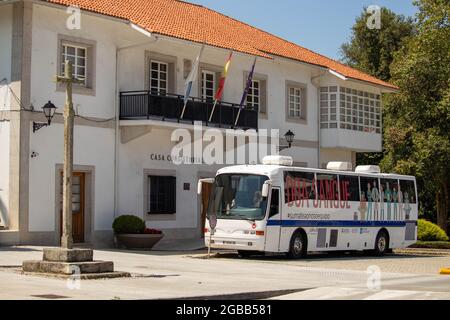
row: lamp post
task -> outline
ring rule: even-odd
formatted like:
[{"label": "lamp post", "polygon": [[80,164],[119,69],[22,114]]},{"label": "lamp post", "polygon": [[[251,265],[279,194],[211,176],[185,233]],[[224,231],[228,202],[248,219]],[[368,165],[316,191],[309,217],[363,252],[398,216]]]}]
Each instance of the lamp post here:
[{"label": "lamp post", "polygon": [[279,146],[279,152],[288,149],[292,147],[293,140],[294,142],[295,135],[290,129],[284,136],[287,143],[287,145],[283,146]]},{"label": "lamp post", "polygon": [[49,126],[50,126],[51,122],[53,118],[57,108],[56,107],[51,101],[49,101],[42,107],[45,117],[47,118],[47,122],[46,123],[38,122],[33,122],[33,133],[44,127]]}]

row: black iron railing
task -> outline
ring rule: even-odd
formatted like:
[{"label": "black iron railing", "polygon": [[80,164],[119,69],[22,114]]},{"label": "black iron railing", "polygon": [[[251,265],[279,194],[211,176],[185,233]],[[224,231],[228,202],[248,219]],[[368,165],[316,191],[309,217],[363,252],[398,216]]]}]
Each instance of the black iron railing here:
[{"label": "black iron railing", "polygon": [[193,123],[200,120],[204,125],[225,128],[258,129],[258,111],[254,109],[243,108],[241,112],[238,123],[234,126],[239,110],[239,105],[225,102],[218,102],[210,122],[209,119],[213,109],[214,101],[208,101],[197,98],[190,98],[187,104],[183,119],[181,117],[184,104],[183,96],[172,94],[165,94],[148,91],[128,91],[120,93],[120,120],[148,119],[164,121],[175,121],[181,123]]}]

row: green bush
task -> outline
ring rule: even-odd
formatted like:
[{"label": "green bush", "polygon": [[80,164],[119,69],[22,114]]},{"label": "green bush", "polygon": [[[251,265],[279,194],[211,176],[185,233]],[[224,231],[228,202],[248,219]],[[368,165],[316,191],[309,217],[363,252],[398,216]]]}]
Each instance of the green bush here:
[{"label": "green bush", "polygon": [[145,222],[140,218],[136,216],[130,215],[122,215],[124,216],[117,217],[114,222],[112,226],[113,230],[114,230],[115,234],[142,234],[144,231],[146,227]]},{"label": "green bush", "polygon": [[420,219],[418,223],[418,240],[421,241],[448,241],[449,239],[445,232],[438,226],[428,221],[421,219]]}]

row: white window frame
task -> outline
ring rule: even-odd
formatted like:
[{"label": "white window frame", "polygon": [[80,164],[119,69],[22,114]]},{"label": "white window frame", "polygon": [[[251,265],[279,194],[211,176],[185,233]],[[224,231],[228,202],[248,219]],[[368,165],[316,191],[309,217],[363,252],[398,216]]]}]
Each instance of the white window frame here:
[{"label": "white window frame", "polygon": [[[257,110],[260,110],[261,102],[261,81],[256,79],[253,79],[250,87],[249,90],[246,101],[246,106],[249,108],[253,108]],[[259,87],[255,89],[255,84],[257,83]],[[257,94],[255,94],[255,90],[257,90]]]},{"label": "white window frame", "polygon": [[[73,75],[76,79],[84,81],[82,85],[86,87],[88,82],[88,46],[77,45],[70,43],[62,41],[61,56],[62,59],[61,64],[60,75],[64,75],[65,66],[65,62],[68,56],[73,57],[75,63],[73,63]],[[75,48],[75,54],[73,55],[66,53],[68,52],[67,47]],[[78,56],[78,49],[84,50],[84,57]],[[82,58],[84,59],[84,65],[79,65],[78,60]],[[84,75],[79,75],[79,69],[84,69]]]},{"label": "white window frame", "polygon": [[302,92],[305,88],[292,86],[293,87],[289,87],[288,96],[288,106],[289,118],[296,118],[301,119],[303,115],[302,114]]},{"label": "white window frame", "polygon": [[[202,70],[201,79],[201,93],[202,99],[207,100],[214,100],[215,91],[216,87],[216,81],[217,81],[216,77],[216,73],[208,70]],[[211,81],[206,80],[206,75],[212,75],[213,79],[212,84],[212,89],[211,87],[213,94],[212,96],[207,96],[206,93],[207,87],[207,83],[211,83]]]},{"label": "white window frame", "polygon": [[[150,60],[149,71],[150,72],[149,77],[150,82],[149,84],[149,88],[151,92],[155,92],[155,90],[158,94],[163,93],[167,94],[168,93],[169,81],[169,64],[166,62],[152,59]],[[158,66],[158,69],[156,70],[153,69],[153,65],[155,62]],[[165,71],[161,71],[161,65],[164,65],[166,67]],[[156,87],[152,85],[153,80],[154,81],[158,81],[156,82],[158,83]],[[157,78],[153,78],[153,72],[157,72]],[[165,79],[162,79],[160,75],[165,74]],[[161,86],[162,82],[165,82],[165,87]]]},{"label": "white window frame", "polygon": [[380,94],[376,94],[344,87],[340,87],[339,90],[340,129],[357,131],[380,134],[382,130],[381,102],[381,98]]}]

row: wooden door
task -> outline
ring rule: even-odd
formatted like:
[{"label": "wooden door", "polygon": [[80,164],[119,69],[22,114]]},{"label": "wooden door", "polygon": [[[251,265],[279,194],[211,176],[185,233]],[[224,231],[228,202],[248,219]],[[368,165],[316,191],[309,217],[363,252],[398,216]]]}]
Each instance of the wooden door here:
[{"label": "wooden door", "polygon": [[202,202],[201,209],[201,217],[202,225],[201,223],[202,230],[202,234],[204,237],[204,233],[203,231],[205,228],[206,219],[210,196],[213,190],[213,184],[206,183],[202,183],[202,189],[201,204]]},{"label": "wooden door", "polygon": [[[85,173],[74,173],[72,183],[72,234],[74,243],[84,243],[85,215]],[[62,209],[63,189],[62,184],[63,178],[61,173],[60,194],[60,206],[61,210],[60,214],[61,218],[60,231],[62,235]]]}]

